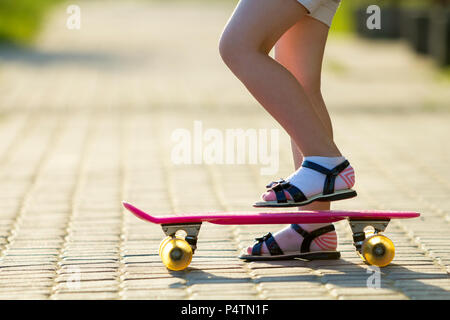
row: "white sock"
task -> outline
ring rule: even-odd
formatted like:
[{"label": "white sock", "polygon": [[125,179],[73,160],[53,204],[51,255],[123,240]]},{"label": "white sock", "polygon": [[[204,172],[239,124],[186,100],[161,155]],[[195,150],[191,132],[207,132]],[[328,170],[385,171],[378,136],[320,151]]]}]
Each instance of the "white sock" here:
[{"label": "white sock", "polygon": [[[308,199],[311,196],[319,194],[323,192],[326,175],[312,169],[303,167],[300,168],[285,180],[288,181],[302,191]],[[339,174],[335,181],[335,191],[345,189],[350,189],[354,184],[354,169],[349,165],[344,171]],[[311,156],[309,157],[304,157],[304,161],[311,161],[328,169],[332,169],[346,160],[344,157],[329,157]]]},{"label": "white sock", "polygon": [[[281,230],[272,235],[274,237],[281,250],[285,253],[299,252],[301,245],[303,241],[303,237],[297,232],[289,225]],[[310,252],[321,251],[335,251],[337,247],[338,240],[336,231],[331,231],[314,239],[311,243],[310,248]],[[299,224],[305,231],[310,232],[325,226],[330,225],[326,223],[324,224]],[[261,246],[261,254],[268,254],[269,252],[265,243]],[[251,254],[253,247],[247,247],[247,254]]]}]

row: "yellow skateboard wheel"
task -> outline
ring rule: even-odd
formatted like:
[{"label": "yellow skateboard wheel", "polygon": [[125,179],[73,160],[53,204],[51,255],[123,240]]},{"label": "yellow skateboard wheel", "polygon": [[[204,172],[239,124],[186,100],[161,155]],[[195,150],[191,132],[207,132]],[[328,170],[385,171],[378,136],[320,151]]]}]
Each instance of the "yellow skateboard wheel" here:
[{"label": "yellow skateboard wheel", "polygon": [[393,243],[390,239],[383,235],[379,234],[375,234],[367,238],[362,244],[361,253],[364,259],[370,264],[375,266],[382,267],[386,266],[394,259],[395,253],[395,248]]},{"label": "yellow skateboard wheel", "polygon": [[161,242],[159,246],[159,256],[161,257],[162,248],[164,247],[166,243],[172,239],[172,237],[170,236],[168,236],[164,238]]},{"label": "yellow skateboard wheel", "polygon": [[161,259],[164,264],[169,270],[178,271],[186,269],[189,265],[192,259],[193,254],[191,246],[183,239],[177,238],[173,238],[166,240],[165,238],[161,244],[165,244],[160,248],[160,255]]}]

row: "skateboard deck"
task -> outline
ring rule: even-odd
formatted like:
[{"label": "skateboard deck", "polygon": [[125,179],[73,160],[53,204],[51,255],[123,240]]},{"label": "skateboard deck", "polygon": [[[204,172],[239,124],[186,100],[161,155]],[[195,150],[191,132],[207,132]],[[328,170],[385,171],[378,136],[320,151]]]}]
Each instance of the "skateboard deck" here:
[{"label": "skateboard deck", "polygon": [[149,214],[127,202],[123,202],[124,207],[139,218],[157,224],[172,224],[195,223],[207,222],[215,224],[228,225],[263,224],[279,224],[302,223],[331,223],[346,219],[371,220],[401,219],[418,217],[420,214],[416,212],[386,211],[377,211],[373,210],[365,211],[343,211],[339,210],[325,211],[302,211],[254,212],[250,211],[234,212],[216,212],[194,213],[189,213],[159,216],[154,216]]},{"label": "skateboard deck", "polygon": [[[394,246],[391,240],[382,234],[391,219],[403,219],[420,217],[419,213],[411,211],[365,210],[358,211],[354,210],[348,211],[341,210],[319,211],[274,211],[260,212],[250,211],[228,212],[183,213],[168,215],[152,215],[124,201],[122,206],[139,218],[152,223],[161,225],[166,237],[160,244],[159,253],[162,260],[169,270],[183,270],[188,266],[197,247],[197,240],[201,225],[204,222],[222,225],[284,224],[296,224],[331,223],[343,220],[348,221],[353,234],[353,244],[358,254],[366,263],[382,267],[386,266],[393,260],[395,252]],[[335,259],[341,257],[337,251],[329,255],[312,253],[309,257],[313,259]],[[262,260],[260,255],[253,260]]]}]

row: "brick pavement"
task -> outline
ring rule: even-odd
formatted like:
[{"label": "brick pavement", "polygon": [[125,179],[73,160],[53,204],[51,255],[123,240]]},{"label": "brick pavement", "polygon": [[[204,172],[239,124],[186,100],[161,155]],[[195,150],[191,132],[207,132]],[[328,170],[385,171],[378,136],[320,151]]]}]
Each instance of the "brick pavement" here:
[{"label": "brick pavement", "polygon": [[254,237],[282,226],[218,226],[205,224],[200,233],[199,246],[189,270],[170,273],[160,262],[157,250],[163,235],[159,227],[142,222],[124,211],[120,202],[124,198],[152,212],[165,213],[186,211],[247,210],[269,180],[289,174],[292,168],[288,139],[283,133],[280,138],[280,171],[274,176],[261,176],[260,165],[175,165],[170,158],[173,145],[171,134],[177,127],[192,130],[195,120],[201,120],[204,128],[233,129],[279,128],[224,67],[217,53],[217,38],[232,9],[230,4],[197,5],[132,2],[108,2],[108,10],[103,2],[80,2],[82,13],[82,30],[70,31],[64,28],[65,8],[57,8],[34,49],[24,50],[5,48],[0,49],[0,137],[3,142],[0,146],[0,299],[373,299],[450,299],[450,237],[450,176],[449,111],[448,83],[438,77],[429,61],[415,56],[401,43],[369,43],[349,37],[330,37],[324,69],[324,93],[333,117],[337,143],[356,168],[358,198],[336,203],[333,208],[416,210],[422,213],[421,219],[391,222],[387,232],[398,248],[393,264],[382,269],[381,289],[367,288],[368,268],[353,252],[350,228],[343,221],[336,224],[342,258],[337,261],[244,263],[235,257]]}]

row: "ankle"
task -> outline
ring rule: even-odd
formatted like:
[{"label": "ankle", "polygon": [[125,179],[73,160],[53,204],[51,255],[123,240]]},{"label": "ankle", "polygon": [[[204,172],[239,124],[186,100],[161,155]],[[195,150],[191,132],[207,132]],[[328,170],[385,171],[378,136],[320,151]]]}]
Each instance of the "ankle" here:
[{"label": "ankle", "polygon": [[302,161],[308,161],[316,163],[327,168],[328,169],[332,169],[340,164],[346,160],[346,158],[342,156],[325,157],[323,156],[305,156]]}]

